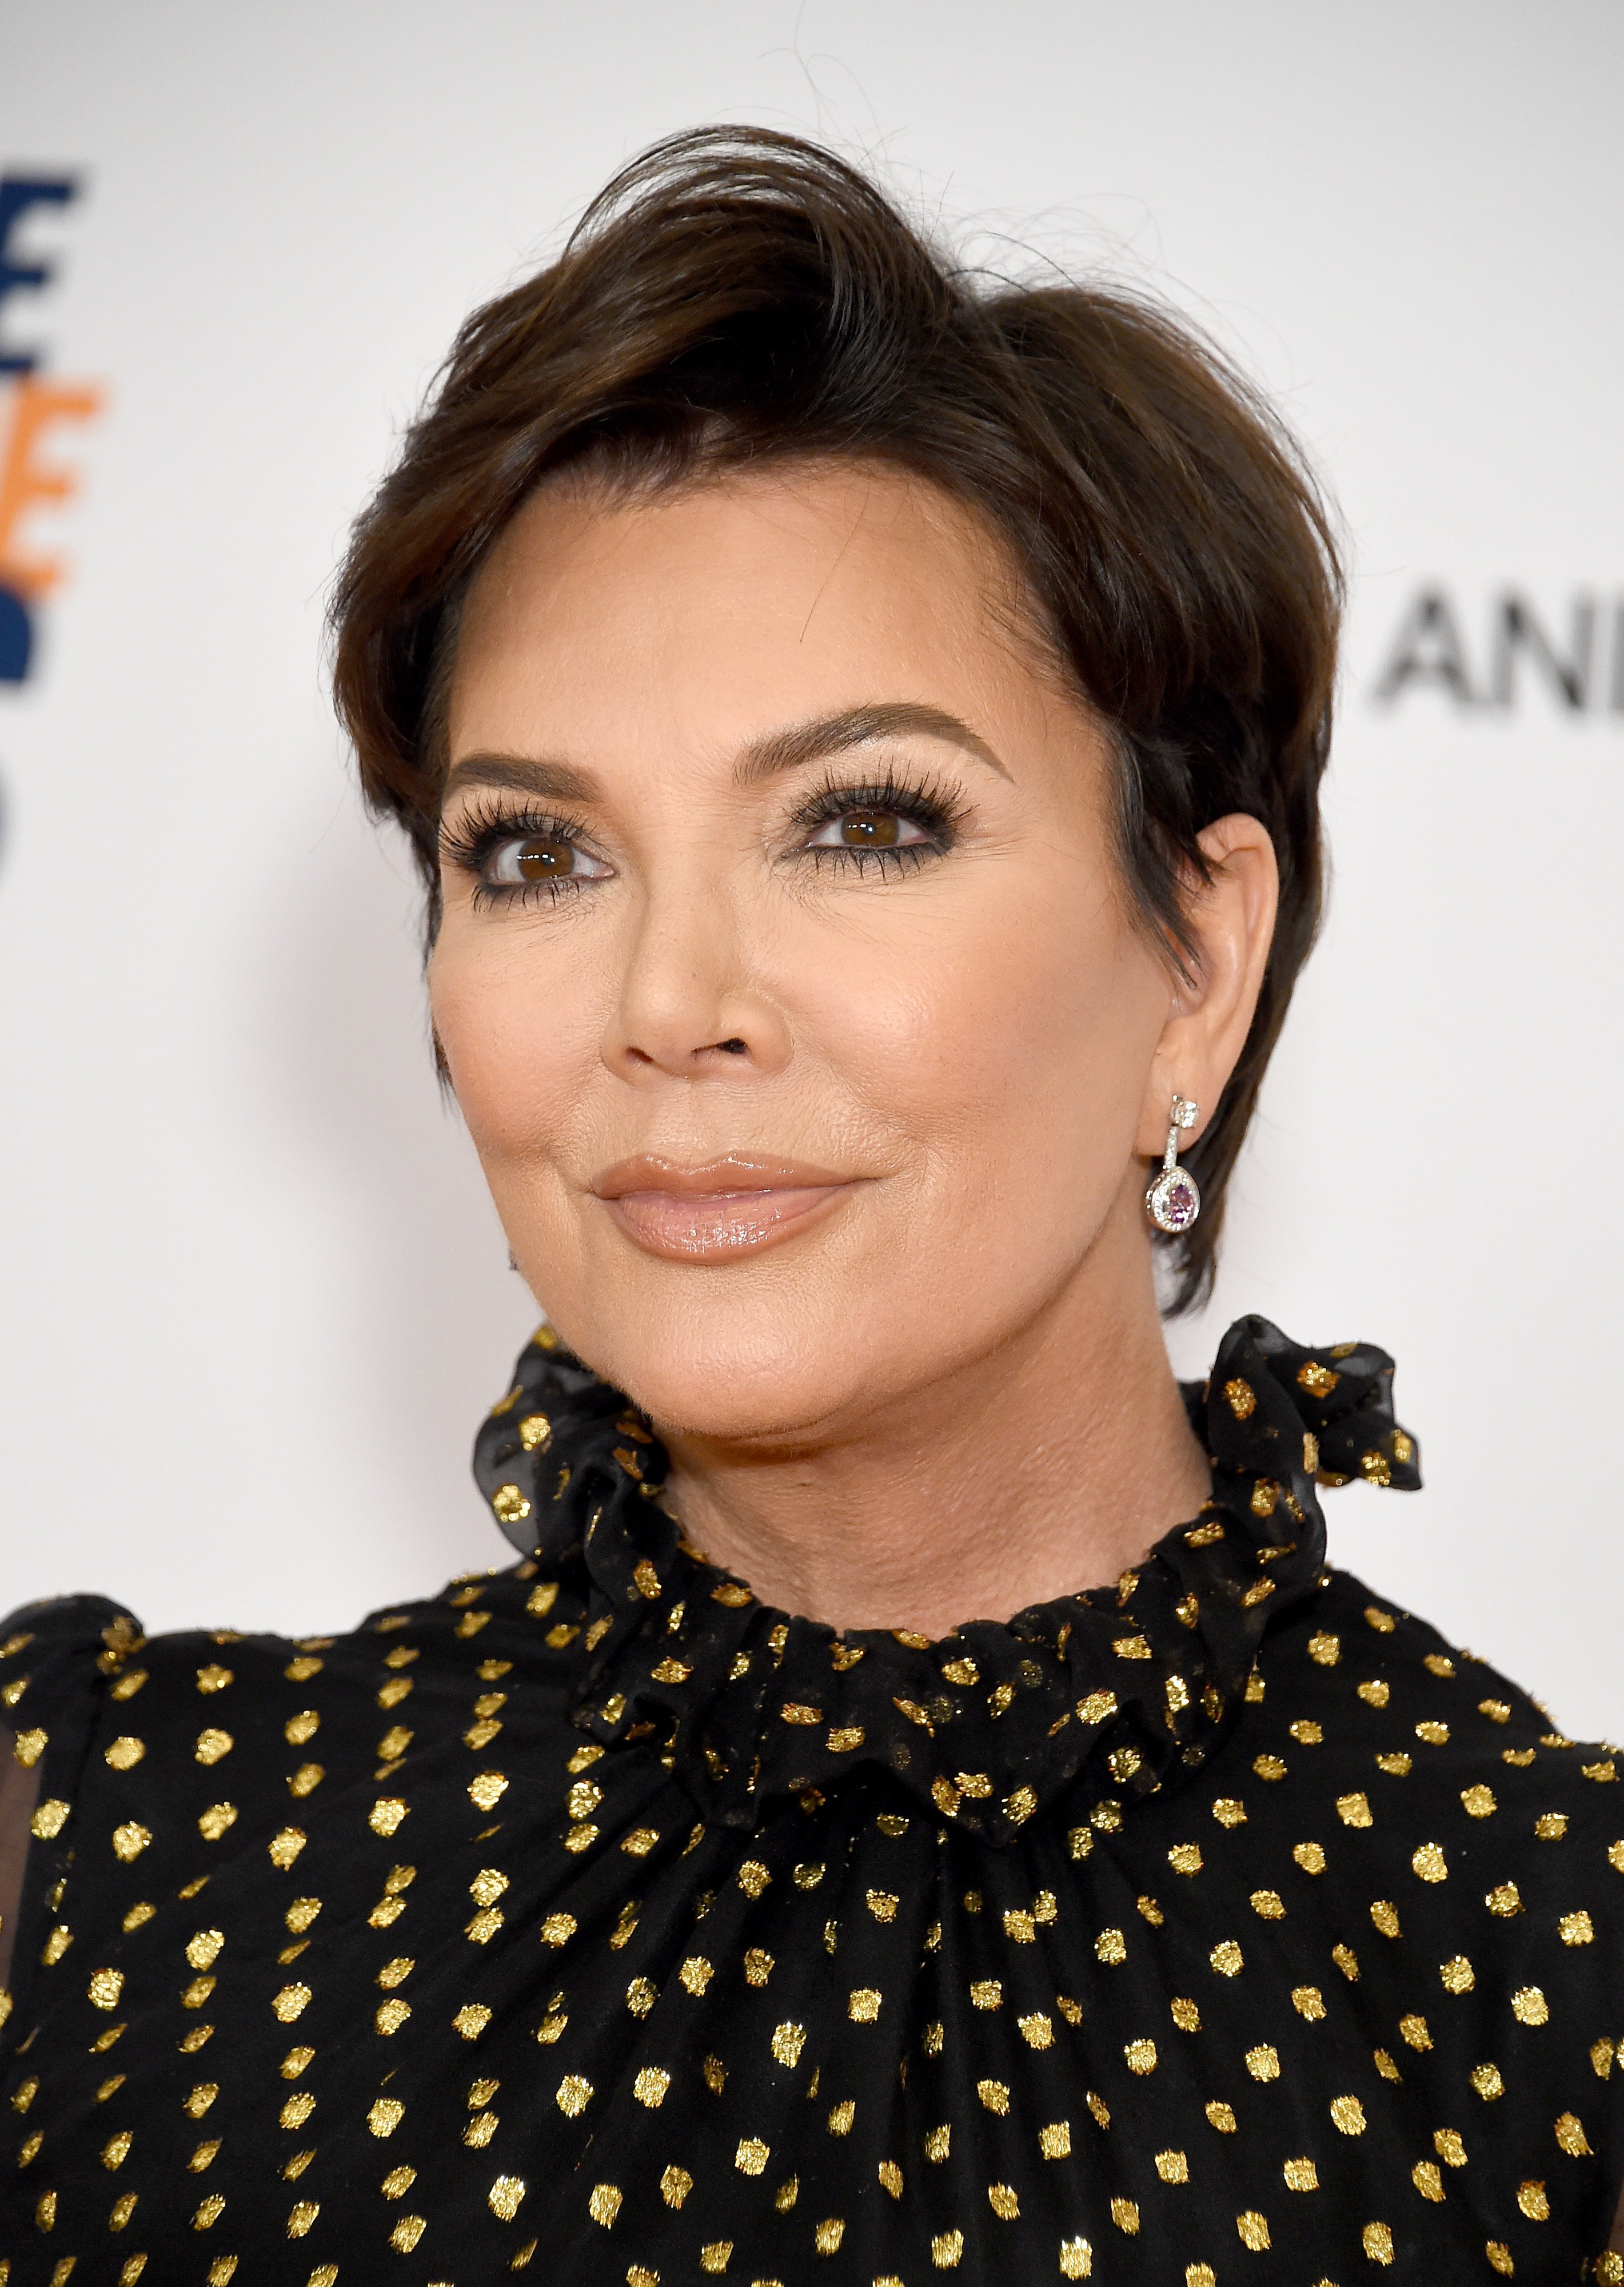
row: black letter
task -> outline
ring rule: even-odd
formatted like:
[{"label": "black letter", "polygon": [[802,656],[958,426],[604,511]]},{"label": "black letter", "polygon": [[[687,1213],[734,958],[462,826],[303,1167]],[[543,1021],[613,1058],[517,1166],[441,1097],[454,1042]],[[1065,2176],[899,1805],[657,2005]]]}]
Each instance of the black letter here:
[{"label": "black letter", "polygon": [[1383,703],[1393,702],[1411,680],[1438,681],[1446,686],[1462,708],[1475,704],[1456,618],[1445,591],[1427,590],[1417,595],[1400,627],[1387,665],[1376,685],[1374,697]]},{"label": "black letter", "polygon": [[1507,594],[1501,602],[1495,625],[1492,690],[1493,703],[1508,708],[1513,701],[1515,654],[1522,645],[1549,678],[1558,698],[1568,708],[1578,711],[1587,705],[1594,651],[1596,609],[1593,599],[1581,595],[1573,605],[1571,659],[1564,661],[1527,603],[1514,594]]}]

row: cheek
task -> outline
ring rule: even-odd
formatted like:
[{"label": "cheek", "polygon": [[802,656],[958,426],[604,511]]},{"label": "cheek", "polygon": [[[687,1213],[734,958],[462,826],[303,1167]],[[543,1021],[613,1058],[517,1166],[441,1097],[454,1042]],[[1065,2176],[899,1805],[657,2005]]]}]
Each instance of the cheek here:
[{"label": "cheek", "polygon": [[450,917],[430,961],[428,977],[430,1013],[463,1118],[493,1183],[505,1163],[549,1159],[579,1112],[582,1070],[593,1064],[602,1023],[579,980],[560,978],[556,959],[540,961],[517,930],[482,938]]},{"label": "cheek", "polygon": [[1032,884],[1013,910],[1001,900],[971,901],[955,916],[823,962],[814,1025],[829,1057],[872,1111],[911,1137],[938,1180],[975,1192],[987,1184],[1038,1183],[1064,1168],[1067,1181],[1114,1191],[1131,1152],[1147,1072],[1169,1004],[1169,979],[1141,938],[1127,927],[1108,895],[1079,896],[1076,880]]}]

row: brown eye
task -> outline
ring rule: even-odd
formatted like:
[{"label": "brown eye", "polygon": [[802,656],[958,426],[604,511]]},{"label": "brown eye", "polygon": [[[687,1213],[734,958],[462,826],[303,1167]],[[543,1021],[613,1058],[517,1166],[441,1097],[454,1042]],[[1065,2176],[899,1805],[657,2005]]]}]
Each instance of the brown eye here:
[{"label": "brown eye", "polygon": [[575,852],[572,844],[551,836],[531,836],[513,846],[511,862],[517,875],[526,881],[543,881],[570,874],[574,867]]},{"label": "brown eye", "polygon": [[807,846],[810,850],[903,857],[941,846],[940,841],[920,820],[898,809],[855,798],[849,808],[842,808],[812,833]]},{"label": "brown eye", "polygon": [[566,884],[574,889],[587,882],[608,878],[612,869],[587,852],[567,832],[544,829],[511,836],[498,843],[479,863],[480,878],[489,891],[516,890],[528,885]]},{"label": "brown eye", "polygon": [[855,849],[895,848],[901,840],[901,822],[895,813],[875,811],[855,811],[846,814],[840,821],[841,844]]}]

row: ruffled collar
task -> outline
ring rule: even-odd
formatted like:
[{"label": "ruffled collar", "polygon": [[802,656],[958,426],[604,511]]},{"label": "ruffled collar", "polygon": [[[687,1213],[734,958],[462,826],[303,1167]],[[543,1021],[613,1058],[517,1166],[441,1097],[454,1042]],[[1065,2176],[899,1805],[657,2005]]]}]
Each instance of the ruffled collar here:
[{"label": "ruffled collar", "polygon": [[1320,1586],[1326,1545],[1317,1487],[1354,1478],[1410,1490],[1420,1484],[1415,1442],[1393,1420],[1391,1357],[1367,1343],[1306,1350],[1256,1315],[1229,1328],[1207,1384],[1185,1385],[1186,1405],[1211,1462],[1213,1493],[1196,1519],[1172,1531],[1121,1580],[1029,1608],[1006,1623],[969,1621],[937,1642],[906,1631],[847,1632],[762,1606],[742,1582],[705,1562],[656,1500],[667,1458],[646,1421],[542,1328],[520,1357],[513,1386],[480,1430],[475,1476],[508,1538],[581,1603],[572,1720],[599,1741],[653,1740],[707,1818],[753,1828],[775,1799],[830,1792],[866,1767],[881,1767],[945,1818],[995,1846],[1065,1796],[1064,1813],[1107,1829],[1178,1769],[1202,1765],[1234,1717],[1265,1633]]}]

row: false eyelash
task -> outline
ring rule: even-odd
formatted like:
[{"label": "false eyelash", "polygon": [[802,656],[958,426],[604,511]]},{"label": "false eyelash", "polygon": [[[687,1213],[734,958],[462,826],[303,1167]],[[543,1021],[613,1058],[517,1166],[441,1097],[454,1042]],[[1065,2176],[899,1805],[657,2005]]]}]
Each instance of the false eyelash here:
[{"label": "false eyelash", "polygon": [[900,779],[887,764],[882,779],[855,784],[840,781],[832,767],[823,783],[794,813],[792,824],[807,834],[850,811],[866,809],[890,812],[907,819],[931,834],[933,844],[909,844],[894,850],[859,850],[820,847],[806,852],[816,861],[855,865],[860,871],[877,863],[881,869],[917,866],[950,850],[957,840],[967,807],[956,789],[945,781],[927,778],[916,784]]},{"label": "false eyelash", "polygon": [[506,842],[526,836],[549,836],[573,842],[584,837],[583,823],[557,814],[505,803],[498,797],[485,793],[470,802],[453,822],[443,821],[438,834],[441,862],[473,876],[475,904],[531,898],[540,893],[553,900],[582,886],[567,879],[524,884],[491,884],[484,880],[485,869],[495,850]]},{"label": "false eyelash", "polygon": [[527,835],[552,835],[573,841],[584,832],[580,822],[547,812],[509,805],[486,793],[471,801],[453,821],[442,821],[439,832],[439,848],[443,862],[473,872],[480,871],[494,848],[503,841]]}]

